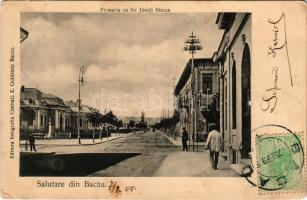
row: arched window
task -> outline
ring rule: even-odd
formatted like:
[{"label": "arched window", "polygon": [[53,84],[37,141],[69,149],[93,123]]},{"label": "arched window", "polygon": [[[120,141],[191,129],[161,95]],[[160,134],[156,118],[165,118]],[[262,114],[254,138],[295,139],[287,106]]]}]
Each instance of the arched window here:
[{"label": "arched window", "polygon": [[236,97],[236,63],[237,62],[233,61],[232,72],[232,128],[235,129],[236,129],[237,125],[237,121],[236,119],[237,115],[236,102],[237,104]]}]

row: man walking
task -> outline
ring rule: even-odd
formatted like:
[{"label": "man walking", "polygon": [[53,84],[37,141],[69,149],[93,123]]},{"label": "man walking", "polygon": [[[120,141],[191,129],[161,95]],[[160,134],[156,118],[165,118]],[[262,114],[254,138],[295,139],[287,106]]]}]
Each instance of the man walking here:
[{"label": "man walking", "polygon": [[217,125],[213,123],[214,124],[209,124],[209,132],[207,140],[205,144],[205,146],[207,149],[209,144],[210,145],[209,150],[210,148],[210,158],[212,166],[216,171],[218,163],[219,156],[219,152],[222,150],[223,146],[223,140],[222,135],[217,129]]},{"label": "man walking", "polygon": [[186,127],[183,127],[182,138],[182,144],[183,150],[181,151],[188,151],[187,141],[188,139],[188,132],[186,131]]}]

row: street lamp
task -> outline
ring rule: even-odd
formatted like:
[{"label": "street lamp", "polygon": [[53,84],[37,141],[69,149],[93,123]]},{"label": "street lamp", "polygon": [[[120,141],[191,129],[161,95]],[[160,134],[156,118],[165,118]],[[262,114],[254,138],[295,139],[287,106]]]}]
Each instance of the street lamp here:
[{"label": "street lamp", "polygon": [[196,110],[197,102],[195,106],[194,102],[193,97],[194,99],[194,94],[196,94],[198,89],[197,86],[198,86],[197,81],[197,72],[195,75],[194,64],[194,55],[198,50],[202,50],[202,46],[200,44],[200,40],[195,37],[197,36],[193,34],[193,30],[192,33],[189,37],[185,42],[186,44],[184,47],[184,51],[189,51],[191,54],[192,59],[191,60],[191,93],[192,97],[191,106],[191,115],[193,123],[192,122],[193,141],[193,152],[194,150],[194,144],[195,138],[194,138],[197,132],[196,127],[196,114],[197,116]]},{"label": "street lamp", "polygon": [[78,86],[78,110],[77,125],[78,129],[77,127],[78,137],[78,144],[81,144],[80,129],[80,118],[81,102],[81,95],[80,88],[82,84],[83,86],[84,81],[83,77],[85,73],[86,68],[84,67],[86,66],[81,66],[79,71]]}]

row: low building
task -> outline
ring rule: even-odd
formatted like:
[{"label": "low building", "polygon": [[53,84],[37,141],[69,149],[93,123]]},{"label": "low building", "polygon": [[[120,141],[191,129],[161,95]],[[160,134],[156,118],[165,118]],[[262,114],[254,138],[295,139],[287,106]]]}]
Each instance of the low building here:
[{"label": "low building", "polygon": [[36,88],[26,88],[22,85],[20,96],[20,134],[21,138],[25,138],[28,133],[41,134],[42,137],[56,137],[60,135],[69,135],[69,128],[70,124],[71,112],[69,108],[65,105],[62,99],[54,95],[50,94],[45,94]]},{"label": "low building", "polygon": [[[68,101],[64,102],[63,99],[52,94],[45,94],[36,88],[26,88],[22,85],[20,96],[20,136],[22,140],[28,138],[29,133],[33,133],[37,136],[40,136],[46,138],[58,138],[62,137],[69,138],[78,136],[78,124],[77,122],[79,110],[77,101]],[[80,109],[80,120],[79,118],[80,133],[81,137],[92,137],[93,130],[100,131],[106,128],[109,130],[114,130],[115,126],[109,123],[105,123],[96,127],[90,122],[88,115],[93,112],[98,112],[98,110],[87,105],[81,104]]]},{"label": "low building", "polygon": [[[89,120],[87,116],[90,113],[94,111],[95,111],[92,107],[82,104],[80,106],[80,117],[79,121],[80,131],[80,135],[90,135],[93,129],[94,128],[92,124]],[[78,115],[78,111],[79,113],[78,107],[78,103],[79,102],[70,100],[71,101],[66,101],[65,104],[71,111],[70,130],[71,128],[72,137],[76,137],[78,133],[77,134],[78,128],[78,121],[77,123]]]},{"label": "low building", "polygon": [[250,159],[251,145],[251,110],[250,106],[251,92],[251,57],[250,50],[252,38],[251,35],[251,13],[219,13],[216,20],[216,23],[219,29],[224,30],[223,36],[218,48],[214,61],[218,63],[219,67],[220,103],[220,131],[223,133],[225,149],[224,155],[230,164],[240,163],[242,161]]}]

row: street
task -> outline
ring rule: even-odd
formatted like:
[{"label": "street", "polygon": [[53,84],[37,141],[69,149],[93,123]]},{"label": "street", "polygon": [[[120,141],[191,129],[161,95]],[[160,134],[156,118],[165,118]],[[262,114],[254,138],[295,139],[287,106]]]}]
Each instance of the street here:
[{"label": "street", "polygon": [[[133,134],[129,134],[119,138],[109,141],[92,145],[51,145],[46,144],[37,146],[38,153],[23,153],[26,155],[21,157],[21,176],[101,176],[105,177],[110,176],[124,177],[133,176],[131,177],[145,176],[149,177],[154,176],[193,176],[197,177],[202,176],[236,176],[234,172],[223,166],[223,162],[220,158],[220,170],[213,170],[210,165],[209,152],[200,147],[198,152],[182,152],[180,146],[175,146],[160,132],[146,131],[148,132],[138,132]],[[55,152],[55,154],[46,154],[49,152]]]}]

